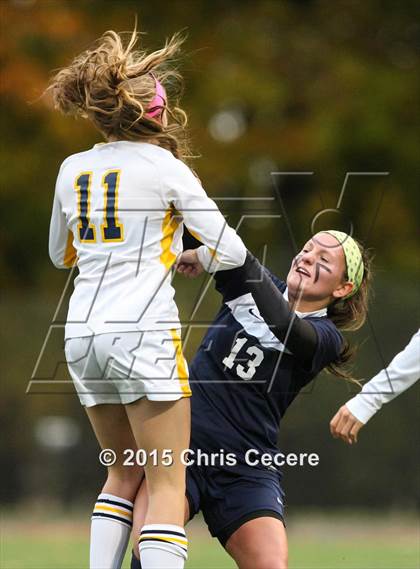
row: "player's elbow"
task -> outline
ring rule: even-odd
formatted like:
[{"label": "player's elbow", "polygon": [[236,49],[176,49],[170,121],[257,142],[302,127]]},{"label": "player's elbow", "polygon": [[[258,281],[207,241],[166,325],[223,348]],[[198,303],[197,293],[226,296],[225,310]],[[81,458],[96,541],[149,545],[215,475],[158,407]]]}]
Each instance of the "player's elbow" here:
[{"label": "player's elbow", "polygon": [[68,263],[69,260],[65,258],[61,253],[61,255],[59,254],[55,251],[50,248],[49,251],[49,256],[52,263],[57,269],[67,269],[71,267],[73,263]]},{"label": "player's elbow", "polygon": [[72,246],[67,245],[65,248],[59,247],[54,247],[50,242],[49,247],[49,256],[51,261],[56,268],[61,269],[67,269],[71,268],[76,264],[77,260],[77,256],[75,248],[71,245]]},{"label": "player's elbow", "polygon": [[238,241],[231,244],[231,246],[224,251],[216,251],[217,257],[220,264],[226,267],[234,268],[243,266],[246,260],[247,250],[241,239],[238,236]]},{"label": "player's elbow", "polygon": [[57,259],[50,256],[50,258],[55,268],[60,269],[64,269],[68,268],[64,263]]}]

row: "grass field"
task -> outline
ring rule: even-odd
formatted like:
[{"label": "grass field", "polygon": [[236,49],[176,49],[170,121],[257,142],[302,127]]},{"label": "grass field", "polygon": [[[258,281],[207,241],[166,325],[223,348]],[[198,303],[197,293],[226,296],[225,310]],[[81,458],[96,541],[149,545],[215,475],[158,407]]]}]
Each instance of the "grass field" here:
[{"label": "grass field", "polygon": [[[290,569],[416,569],[420,567],[419,523],[414,517],[395,515],[373,516],[364,514],[350,513],[346,514],[302,514],[288,518],[288,528],[290,555]],[[5,569],[87,569],[89,524],[82,517],[72,514],[67,520],[51,515],[46,516],[45,513],[24,518],[23,514],[3,514],[1,526],[1,547],[0,568]],[[190,552],[187,569],[228,569],[236,566],[216,541],[209,536],[204,525],[199,520],[189,525]],[[128,555],[124,564],[124,569],[129,567]]]}]

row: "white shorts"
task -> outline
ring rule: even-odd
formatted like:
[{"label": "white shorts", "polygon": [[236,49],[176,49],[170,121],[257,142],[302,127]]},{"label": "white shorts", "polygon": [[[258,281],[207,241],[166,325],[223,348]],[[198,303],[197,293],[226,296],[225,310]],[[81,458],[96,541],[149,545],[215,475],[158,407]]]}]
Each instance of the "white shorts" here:
[{"label": "white shorts", "polygon": [[172,330],[120,332],[100,334],[95,336],[70,338],[65,341],[65,350],[68,367],[82,405],[89,407],[100,404],[128,404],[145,396],[152,401],[169,401],[191,396],[188,378],[188,367],[182,352],[182,344],[179,330]]}]

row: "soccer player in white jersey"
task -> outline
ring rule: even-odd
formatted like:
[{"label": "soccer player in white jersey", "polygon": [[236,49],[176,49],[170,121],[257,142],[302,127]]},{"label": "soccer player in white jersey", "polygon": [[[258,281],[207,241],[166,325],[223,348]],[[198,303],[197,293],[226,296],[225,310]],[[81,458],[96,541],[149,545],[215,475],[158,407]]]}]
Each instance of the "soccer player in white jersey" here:
[{"label": "soccer player in white jersey", "polygon": [[356,443],[360,429],[380,410],[382,406],[395,398],[414,384],[420,377],[420,329],[412,337],[409,343],[401,352],[396,355],[387,368],[382,370],[362,387],[362,391],[341,407],[330,422],[330,430],[334,438],[340,438],[349,444]]},{"label": "soccer player in white jersey", "polygon": [[[57,179],[50,230],[49,250],[52,261],[59,269],[77,265],[78,273],[70,302],[65,332],[65,351],[70,373],[101,447],[116,452],[116,462],[108,468],[108,477],[94,508],[91,527],[90,568],[115,569],[121,566],[132,522],[133,501],[141,480],[139,468],[124,467],[124,449],[144,449],[148,454],[157,449],[157,461],[150,459],[144,468],[147,481],[149,505],[140,536],[140,555],[143,568],[183,568],[187,555],[187,541],[184,530],[185,468],[180,459],[181,451],[188,447],[190,434],[190,393],[187,366],[182,353],[179,318],[171,282],[171,269],[182,249],[183,222],[205,246],[201,250],[200,262],[209,269],[215,264],[225,269],[241,266],[246,259],[246,250],[241,240],[229,226],[213,201],[208,198],[199,181],[183,161],[186,155],[185,134],[186,116],[167,96],[165,87],[171,89],[180,77],[170,65],[170,60],[179,49],[182,39],[176,35],[160,50],[148,54],[134,49],[138,33],[133,33],[126,48],[118,34],[109,30],[97,42],[55,75],[49,88],[56,108],[64,113],[89,119],[107,141],[67,158],[61,166]],[[172,460],[163,459],[162,449],[170,449]]]}]

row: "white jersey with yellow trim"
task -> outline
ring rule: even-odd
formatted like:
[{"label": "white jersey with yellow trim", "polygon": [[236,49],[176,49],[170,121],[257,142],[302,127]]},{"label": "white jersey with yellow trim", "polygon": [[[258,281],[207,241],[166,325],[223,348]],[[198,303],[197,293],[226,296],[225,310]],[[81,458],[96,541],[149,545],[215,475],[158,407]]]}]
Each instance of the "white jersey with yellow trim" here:
[{"label": "white jersey with yellow trim", "polygon": [[74,282],[74,291],[70,300],[65,334],[66,338],[119,331],[173,329],[179,327],[179,318],[171,282],[171,268],[182,249],[183,223],[207,247],[200,257],[207,270],[214,270],[216,261],[219,269],[229,269],[244,264],[246,249],[241,239],[227,223],[215,204],[206,194],[199,181],[187,166],[168,151],[153,144],[125,141],[96,144],[92,149],[68,157],[61,166],[57,180],[50,228],[49,253],[54,265],[59,268],[68,268],[77,263],[79,273]]}]

